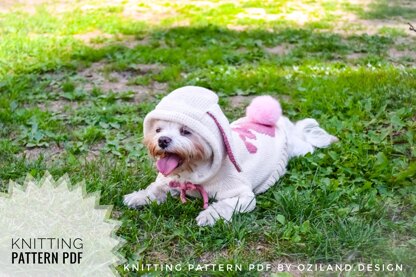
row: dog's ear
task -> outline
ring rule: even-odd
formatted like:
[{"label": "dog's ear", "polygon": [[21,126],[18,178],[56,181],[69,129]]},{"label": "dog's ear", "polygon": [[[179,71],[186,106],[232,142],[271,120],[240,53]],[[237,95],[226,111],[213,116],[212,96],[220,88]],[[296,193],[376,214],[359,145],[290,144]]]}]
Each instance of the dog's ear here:
[{"label": "dog's ear", "polygon": [[154,157],[156,156],[157,149],[157,145],[155,144],[154,139],[155,131],[154,133],[155,124],[155,120],[153,120],[149,122],[150,129],[145,133],[142,140],[142,144],[148,149],[150,155]]},{"label": "dog's ear", "polygon": [[148,133],[143,137],[142,142],[142,144],[147,148],[151,156],[155,157],[157,153],[157,146],[154,142],[153,137],[153,133]]}]

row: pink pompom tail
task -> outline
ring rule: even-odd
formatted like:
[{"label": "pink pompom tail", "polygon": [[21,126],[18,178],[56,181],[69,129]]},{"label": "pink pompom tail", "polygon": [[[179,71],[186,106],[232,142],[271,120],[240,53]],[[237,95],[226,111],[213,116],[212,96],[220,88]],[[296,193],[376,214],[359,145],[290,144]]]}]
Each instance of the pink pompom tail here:
[{"label": "pink pompom tail", "polygon": [[246,118],[251,122],[264,125],[270,126],[274,126],[282,115],[282,110],[280,104],[277,100],[270,96],[260,96],[253,99],[251,103],[246,110]]}]

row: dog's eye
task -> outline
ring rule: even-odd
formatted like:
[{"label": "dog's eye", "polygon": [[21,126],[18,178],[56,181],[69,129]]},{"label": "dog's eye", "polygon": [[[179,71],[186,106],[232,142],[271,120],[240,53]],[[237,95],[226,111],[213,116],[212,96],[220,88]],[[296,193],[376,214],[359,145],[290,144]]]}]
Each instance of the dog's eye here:
[{"label": "dog's eye", "polygon": [[155,132],[158,133],[162,130],[161,129],[160,127],[156,129]]},{"label": "dog's eye", "polygon": [[184,128],[181,128],[180,133],[182,133],[180,134],[184,136],[191,135],[191,132],[188,130]]}]

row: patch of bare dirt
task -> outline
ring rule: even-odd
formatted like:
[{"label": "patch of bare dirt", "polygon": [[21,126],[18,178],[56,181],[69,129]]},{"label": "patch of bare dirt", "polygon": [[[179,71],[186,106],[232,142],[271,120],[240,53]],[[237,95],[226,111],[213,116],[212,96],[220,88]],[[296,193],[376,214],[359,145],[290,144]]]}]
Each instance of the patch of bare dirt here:
[{"label": "patch of bare dirt", "polygon": [[135,93],[134,97],[133,98],[133,102],[138,103],[140,103],[148,100],[155,96],[153,95],[166,93],[168,89],[168,85],[166,83],[152,82],[152,83],[146,86],[137,86],[142,88],[140,92],[141,93]]},{"label": "patch of bare dirt", "polygon": [[396,46],[403,47],[411,47],[416,45],[416,36],[408,36],[406,37],[400,37],[396,38],[394,42]]},{"label": "patch of bare dirt", "polygon": [[39,6],[43,6],[44,7],[53,14],[57,15],[68,12],[76,8],[80,8],[82,10],[90,10],[102,8],[104,7],[115,6],[122,4],[123,0],[97,0],[81,1],[49,0],[1,0],[0,6],[0,12],[9,12],[14,9],[17,9],[24,12],[31,14],[35,14]]},{"label": "patch of bare dirt", "polygon": [[[247,8],[241,13],[237,14],[236,19],[249,19],[271,21],[285,20],[293,22],[295,25],[300,26],[323,20],[326,12],[323,13],[322,1],[309,1],[308,3],[298,0],[284,2],[280,14],[274,14],[268,13],[264,8]],[[315,31],[328,31],[344,35],[359,35],[363,34],[374,35],[379,33],[380,29],[385,28],[394,28],[408,32],[407,20],[400,17],[389,19],[363,19],[353,12],[347,11],[342,7],[341,3],[338,3],[336,11],[327,12],[337,18],[333,26],[328,29],[319,29]],[[366,11],[368,11],[372,8],[370,4],[376,2],[373,0],[353,0],[348,2],[353,5],[358,5]],[[416,1],[401,0],[403,1],[395,1],[394,5],[412,8],[416,7]],[[232,30],[239,31],[249,30],[249,26],[230,24],[227,27]]]},{"label": "patch of bare dirt", "polygon": [[157,261],[158,264],[167,264],[171,263],[171,259],[168,254],[160,252],[161,251],[150,250],[152,251],[146,252],[146,254],[147,258],[151,261]]},{"label": "patch of bare dirt", "polygon": [[236,32],[241,32],[245,31],[249,29],[249,26],[241,25],[228,24],[227,27],[229,30],[238,31]]},{"label": "patch of bare dirt", "polygon": [[131,68],[137,71],[142,74],[152,73],[156,73],[160,72],[163,68],[164,67],[158,64],[134,64],[136,65],[132,65]]},{"label": "patch of bare dirt", "polygon": [[123,4],[124,0],[91,0],[87,1],[76,1],[80,4],[75,7],[79,7],[82,10],[86,11],[90,10],[94,10],[102,8],[107,8],[113,6],[118,6],[122,4]]},{"label": "patch of bare dirt", "polygon": [[407,49],[403,50],[399,50],[394,48],[390,48],[388,51],[388,55],[390,59],[394,62],[399,63],[404,63],[408,65],[416,65],[416,55],[415,51],[412,51]]},{"label": "patch of bare dirt", "polygon": [[229,257],[227,249],[222,249],[224,250],[214,252],[210,251],[207,251],[203,253],[199,259],[199,263],[202,264],[207,264],[211,263],[220,258],[227,258]]},{"label": "patch of bare dirt", "polygon": [[394,48],[390,48],[388,52],[389,57],[393,59],[398,59],[406,57],[413,59],[413,60],[416,59],[416,55],[415,51],[411,51],[406,49],[407,50],[399,50]]},{"label": "patch of bare dirt", "polygon": [[290,52],[294,47],[294,45],[286,43],[285,43],[269,48],[265,48],[265,51],[270,54],[277,55],[281,56],[289,54]]},{"label": "patch of bare dirt", "polygon": [[104,141],[99,143],[93,144],[89,149],[89,150],[86,157],[86,161],[89,162],[93,161],[99,157],[101,150],[105,145]]},{"label": "patch of bare dirt", "polygon": [[132,79],[141,75],[159,72],[163,67],[156,64],[137,64],[133,66],[128,70],[124,71],[110,71],[106,69],[107,64],[102,62],[93,63],[90,67],[79,72],[78,76],[85,81],[84,90],[90,91],[95,87],[99,88],[104,92],[109,92],[111,91],[116,93],[125,92],[134,92],[135,94],[134,100],[137,101],[148,95],[161,93],[165,92],[167,88],[167,84],[163,83],[153,82],[146,86],[142,85],[135,85],[130,83]]},{"label": "patch of bare dirt", "polygon": [[26,148],[23,152],[18,155],[20,157],[25,157],[28,161],[33,161],[37,160],[42,154],[44,156],[45,160],[50,161],[56,160],[65,152],[64,148],[55,144],[53,144],[46,148],[40,147]]},{"label": "patch of bare dirt", "polygon": [[193,6],[204,9],[212,9],[226,3],[235,3],[235,1],[229,0],[218,1],[214,2],[210,1],[177,0],[163,1],[146,1],[144,2],[140,0],[129,0],[124,2],[124,6],[123,15],[128,18],[131,18],[135,20],[145,21],[151,24],[157,24],[166,19],[170,19],[174,20],[171,25],[175,27],[184,26],[190,26],[190,21],[181,17],[181,14],[176,11],[176,8],[180,8],[188,5]]},{"label": "patch of bare dirt", "polygon": [[322,11],[322,7],[319,2],[313,1],[309,1],[308,3],[304,3],[304,1],[295,0],[293,1],[287,1],[283,4],[279,13],[268,13],[265,9],[261,8],[246,8],[244,12],[237,15],[237,18],[247,18],[257,20],[273,21],[284,20],[295,22],[297,25],[302,26],[308,23],[318,21],[322,19],[323,15]]},{"label": "patch of bare dirt", "polygon": [[269,21],[273,21],[277,20],[281,18],[281,15],[277,14],[270,14],[263,8],[246,8],[244,12],[237,14],[236,18],[239,19],[244,19],[248,18],[249,19],[262,20]]},{"label": "patch of bare dirt", "polygon": [[179,15],[173,8],[169,6],[165,6],[151,1],[146,1],[144,6],[141,1],[135,0],[130,0],[124,5],[123,16],[136,20],[145,21],[148,23],[158,23],[164,19],[172,17]]},{"label": "patch of bare dirt", "polygon": [[103,32],[99,30],[95,30],[90,32],[79,34],[77,34],[73,35],[74,38],[80,40],[87,44],[92,44],[90,43],[94,40],[96,40],[99,38],[106,39],[110,39],[114,37],[112,34],[103,33]]},{"label": "patch of bare dirt", "polygon": [[137,39],[135,36],[131,35],[112,34],[104,33],[99,30],[95,30],[87,33],[77,34],[73,35],[74,38],[80,40],[84,43],[90,47],[98,49],[104,47],[111,45],[121,45],[125,46],[129,48],[133,48],[139,45],[145,45],[149,43],[149,41],[147,38],[141,39]]},{"label": "patch of bare dirt", "polygon": [[46,111],[56,113],[63,113],[69,110],[74,110],[78,108],[79,107],[79,103],[78,102],[74,102],[61,99],[57,100],[49,101],[46,101],[41,103],[37,105],[42,111]]},{"label": "patch of bare dirt", "polygon": [[366,54],[364,53],[352,53],[347,55],[346,54],[346,58],[349,60],[354,60],[352,61],[360,59],[366,56]]},{"label": "patch of bare dirt", "polygon": [[[135,85],[133,80],[142,75],[159,73],[164,67],[158,64],[139,64],[131,65],[127,70],[119,71],[112,70],[106,62],[96,62],[89,67],[82,69],[76,74],[70,76],[71,82],[75,84],[78,89],[90,92],[96,87],[105,93],[113,92],[114,93],[132,93],[132,101],[137,103],[145,101],[157,94],[162,94],[167,92],[168,87],[167,83],[152,81],[147,85]],[[50,82],[47,89],[50,94],[61,98],[54,100],[47,100],[35,105],[41,110],[51,112],[65,116],[69,113],[79,108],[83,104],[78,101],[70,101],[61,97],[62,93],[62,84],[67,80],[69,75],[61,72],[44,73],[41,78]],[[33,104],[29,105],[26,107],[33,107]]]},{"label": "patch of bare dirt", "polygon": [[[332,14],[338,18],[335,25],[330,31],[344,35],[361,35],[363,34],[374,35],[379,33],[380,29],[385,28],[393,28],[402,30],[407,32],[408,26],[407,21],[401,17],[397,17],[390,19],[363,19],[358,15],[352,12],[347,11],[343,10],[338,5],[338,10]],[[352,0],[348,2],[354,5],[358,5],[366,11],[369,12],[371,8],[371,4],[376,2],[373,0]],[[395,1],[395,5],[406,6],[406,2],[410,1]]]},{"label": "patch of bare dirt", "polygon": [[3,0],[0,5],[0,14],[2,13],[6,13],[10,12],[10,10],[15,4],[13,0]]},{"label": "patch of bare dirt", "polygon": [[[313,1],[309,1],[308,3],[304,3],[304,1],[295,0],[293,1],[287,1],[281,5],[281,11],[277,13],[270,13],[263,8],[245,8],[243,12],[237,14],[236,19],[243,19],[262,20],[271,22],[272,21],[282,21],[280,20],[290,21],[299,26],[302,26],[308,23],[314,22],[318,21],[322,19],[324,15],[322,12],[323,9],[319,2]],[[230,29],[234,29],[236,26],[230,26]]]},{"label": "patch of bare dirt", "polygon": [[[359,19],[356,15],[352,14],[346,15],[345,17],[341,18],[338,24],[339,27],[332,29],[336,33],[352,35],[354,34],[357,35],[367,34],[370,35],[375,35],[379,33],[382,28],[392,28],[401,30],[407,32],[406,20],[401,19],[395,20],[375,20]],[[347,29],[343,27],[351,26],[352,23],[357,28]]]},{"label": "patch of bare dirt", "polygon": [[232,1],[211,2],[209,1],[195,1],[187,0],[181,1],[177,0],[167,1],[163,1],[121,0],[85,0],[81,1],[47,0],[2,0],[0,6],[0,13],[7,13],[14,9],[16,9],[31,14],[35,14],[39,6],[43,6],[52,14],[58,16],[63,13],[68,12],[77,8],[83,11],[93,11],[101,8],[116,7],[123,7],[122,15],[127,18],[135,20],[144,21],[151,24],[157,24],[164,19],[173,18],[178,18],[178,22],[173,22],[175,26],[189,26],[189,21],[180,18],[178,13],[176,12],[175,7],[180,7],[186,5],[190,5],[205,8],[214,8],[224,3],[232,3]]},{"label": "patch of bare dirt", "polygon": [[59,12],[60,13],[64,12],[70,7],[70,3],[66,3],[65,1],[59,2],[51,0],[2,0],[0,4],[0,12],[8,13],[9,12],[14,9],[17,9],[24,12],[31,14],[35,14],[38,6],[44,5],[47,6],[53,6],[55,12]]},{"label": "patch of bare dirt", "polygon": [[147,45],[151,42],[150,41],[148,38],[138,39],[133,36],[124,36],[122,40],[117,41],[117,44],[120,44],[132,49],[133,48],[140,45]]},{"label": "patch of bare dirt", "polygon": [[40,103],[35,104],[31,103],[28,103],[24,105],[24,107],[29,109],[35,107],[39,108],[42,111],[46,112],[50,112],[57,115],[59,117],[63,118],[67,117],[74,111],[80,107],[80,103],[79,102],[64,100],[66,99],[60,99],[56,100],[46,100]]},{"label": "patch of bare dirt", "polygon": [[179,4],[185,4],[199,7],[210,8],[214,8],[225,2],[226,3],[232,2],[230,1],[222,0],[224,1],[215,2],[200,0],[196,1],[192,0],[172,0],[168,2]]},{"label": "patch of bare dirt", "polygon": [[301,26],[305,25],[307,23],[313,22],[321,20],[324,15],[320,12],[322,9],[320,3],[313,2],[303,3],[303,1],[287,1],[283,7],[284,13],[283,19],[295,22]]}]

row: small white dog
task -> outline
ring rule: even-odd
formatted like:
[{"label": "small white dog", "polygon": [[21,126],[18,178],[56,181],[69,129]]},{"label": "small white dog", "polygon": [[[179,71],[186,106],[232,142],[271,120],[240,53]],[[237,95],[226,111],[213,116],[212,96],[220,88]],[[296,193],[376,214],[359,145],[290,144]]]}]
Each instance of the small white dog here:
[{"label": "small white dog", "polygon": [[[151,156],[155,158],[159,173],[155,181],[145,189],[124,196],[124,203],[130,207],[137,207],[147,204],[151,201],[164,202],[168,192],[176,195],[179,191],[182,202],[186,202],[186,195],[203,198],[204,208],[196,219],[199,226],[212,225],[220,218],[230,221],[234,212],[250,212],[256,207],[255,194],[264,192],[284,174],[290,157],[303,155],[336,142],[337,138],[329,134],[313,119],[305,119],[294,124],[282,115],[280,104],[271,96],[259,96],[247,107],[246,116],[230,124],[218,105],[218,97],[214,92],[200,87],[188,86],[177,89],[162,99],[160,103],[144,118],[144,143],[149,150]],[[208,198],[212,198],[216,201],[208,206]]]}]

